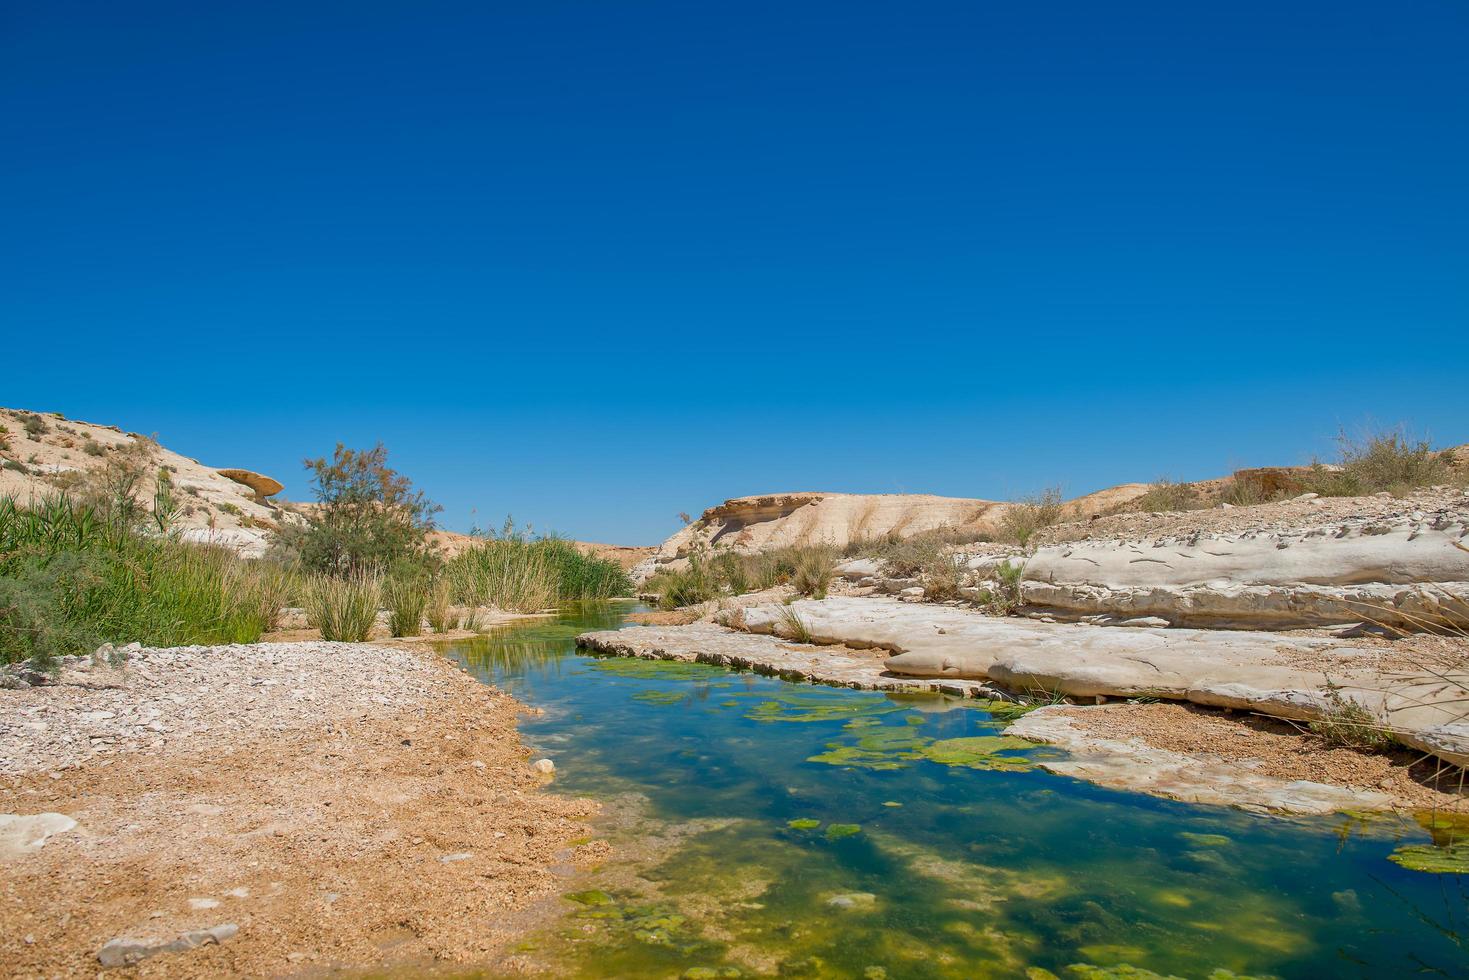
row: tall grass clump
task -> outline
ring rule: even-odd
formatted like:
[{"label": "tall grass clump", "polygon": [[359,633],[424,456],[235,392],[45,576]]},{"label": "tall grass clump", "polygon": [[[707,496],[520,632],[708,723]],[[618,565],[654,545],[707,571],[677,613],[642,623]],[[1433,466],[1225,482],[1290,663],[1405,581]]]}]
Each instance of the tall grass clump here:
[{"label": "tall grass clump", "polygon": [[306,582],[303,595],[308,623],[320,631],[323,641],[361,642],[367,640],[375,623],[381,598],[381,579],[375,574],[363,572],[343,576],[315,575]]},{"label": "tall grass clump", "polygon": [[445,571],[454,599],[471,606],[491,605],[509,611],[531,613],[555,606],[559,598],[559,568],[554,558],[546,549],[535,547],[533,542],[511,540],[490,540],[470,548],[449,561]]},{"label": "tall grass clump", "polygon": [[493,606],[513,612],[538,612],[562,602],[601,599],[632,593],[632,584],[618,563],[580,551],[573,543],[557,538],[529,539],[513,536],[490,539],[471,547],[448,562],[445,573],[452,585],[454,599],[468,606]]},{"label": "tall grass clump", "polygon": [[151,646],[254,642],[272,624],[289,585],[286,572],[268,565],[241,559],[225,549],[183,542],[166,533],[149,532],[134,509],[119,504],[105,509],[64,494],[23,504],[14,498],[0,498],[0,664],[30,660],[37,670],[49,670],[58,656],[90,653],[101,644],[138,642]]},{"label": "tall grass clump", "polygon": [[452,606],[451,584],[446,579],[439,579],[433,583],[426,595],[425,616],[431,629],[436,633],[443,634],[459,628],[459,616]]},{"label": "tall grass clump", "polygon": [[394,637],[413,637],[421,634],[425,610],[428,603],[428,586],[423,576],[399,573],[385,578],[382,588],[382,600],[389,614],[389,632]]}]

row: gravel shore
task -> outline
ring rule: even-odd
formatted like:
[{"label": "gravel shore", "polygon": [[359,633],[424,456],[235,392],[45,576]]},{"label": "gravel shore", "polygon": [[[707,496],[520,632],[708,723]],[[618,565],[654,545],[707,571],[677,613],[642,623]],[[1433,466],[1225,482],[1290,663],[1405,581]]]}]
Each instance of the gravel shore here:
[{"label": "gravel shore", "polygon": [[605,844],[571,842],[586,835],[595,804],[543,791],[550,777],[534,769],[514,727],[519,703],[467,676],[433,650],[318,642],[132,650],[123,668],[69,662],[58,684],[0,692],[0,814],[66,814],[78,826],[2,858],[6,928],[0,931],[0,960],[13,975],[96,975],[99,950],[166,947],[136,965],[139,976],[276,975],[297,971],[450,961],[491,965],[562,885],[566,871],[602,855]]}]

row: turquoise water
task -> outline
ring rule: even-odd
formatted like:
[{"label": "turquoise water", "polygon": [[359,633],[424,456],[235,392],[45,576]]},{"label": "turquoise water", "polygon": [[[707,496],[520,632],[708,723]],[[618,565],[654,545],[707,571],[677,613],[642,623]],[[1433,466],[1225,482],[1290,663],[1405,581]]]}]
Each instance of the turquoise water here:
[{"label": "turquoise water", "polygon": [[1465,875],[1413,872],[1388,859],[1396,848],[1428,844],[1430,837],[1413,819],[1336,817],[1282,820],[1110,791],[1040,771],[1033,760],[1048,750],[998,738],[1005,721],[970,703],[806,686],[712,667],[589,657],[574,648],[577,632],[618,627],[633,606],[612,603],[448,647],[471,672],[545,712],[521,724],[524,740],[557,763],[557,791],[603,798],[625,819],[608,832],[620,851],[641,837],[656,841],[634,873],[615,864],[575,884],[563,924],[527,945],[537,959],[565,976],[1035,977],[1057,976],[1322,977],[1469,976]]}]

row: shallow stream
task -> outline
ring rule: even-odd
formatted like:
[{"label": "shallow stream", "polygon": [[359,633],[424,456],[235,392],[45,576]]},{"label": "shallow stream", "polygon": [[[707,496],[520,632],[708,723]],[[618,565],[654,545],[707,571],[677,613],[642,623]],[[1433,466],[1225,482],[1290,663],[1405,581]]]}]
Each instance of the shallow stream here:
[{"label": "shallow stream", "polygon": [[1429,831],[1411,818],[1336,817],[1286,820],[1111,791],[1041,771],[1034,759],[1051,750],[999,737],[1007,721],[977,702],[806,686],[702,665],[596,658],[578,652],[573,637],[585,630],[615,628],[635,606],[597,605],[528,626],[508,627],[446,649],[476,675],[545,712],[522,723],[523,739],[557,764],[556,791],[605,799],[622,820],[608,832],[621,853],[645,844],[637,869],[616,862],[567,893],[568,919],[525,947],[561,975],[593,977],[811,976],[852,978],[1003,977],[1334,977],[1469,976],[1469,876],[1412,871],[1389,858],[1401,848],[1432,847]]}]

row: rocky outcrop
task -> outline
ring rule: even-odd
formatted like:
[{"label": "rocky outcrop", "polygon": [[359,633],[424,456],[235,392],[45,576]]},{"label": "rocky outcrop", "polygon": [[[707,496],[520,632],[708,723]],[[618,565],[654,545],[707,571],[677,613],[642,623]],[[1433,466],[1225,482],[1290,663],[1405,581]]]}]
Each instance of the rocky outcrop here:
[{"label": "rocky outcrop", "polygon": [[781,606],[751,606],[726,616],[727,624],[756,633],[779,634],[795,615],[814,642],[893,651],[883,664],[889,673],[902,676],[988,681],[1012,692],[1090,698],[1151,697],[1248,710],[1291,719],[1310,720],[1332,715],[1341,703],[1354,703],[1393,731],[1398,740],[1458,766],[1469,766],[1469,672],[1462,667],[1435,671],[1380,672],[1367,666],[1361,650],[1341,640],[1313,637],[1286,637],[1260,632],[1086,626],[991,617],[963,609],[872,598],[833,598]]},{"label": "rocky outcrop", "polygon": [[[1430,623],[1469,624],[1469,607],[1451,597],[1469,590],[1469,513],[1446,511],[1390,523],[1346,523],[1339,526],[1256,533],[1195,535],[1143,541],[1093,540],[1043,547],[1027,559],[1020,592],[1031,613],[1071,619],[1155,617],[1175,626],[1239,629],[1283,629],[1340,625],[1363,622],[1417,628]],[[980,556],[968,564],[981,574],[1001,559]]]},{"label": "rocky outcrop", "polygon": [[218,474],[250,488],[257,503],[265,503],[265,499],[284,490],[283,484],[272,478],[253,471],[242,469],[220,469]]},{"label": "rocky outcrop", "polygon": [[660,566],[680,561],[699,548],[727,548],[742,552],[755,552],[787,546],[824,544],[841,547],[852,542],[891,535],[906,536],[943,528],[979,528],[985,515],[1000,504],[985,500],[924,495],[801,492],[772,494],[731,499],[709,510],[667,540],[652,557],[633,569],[634,580],[642,581]]}]

